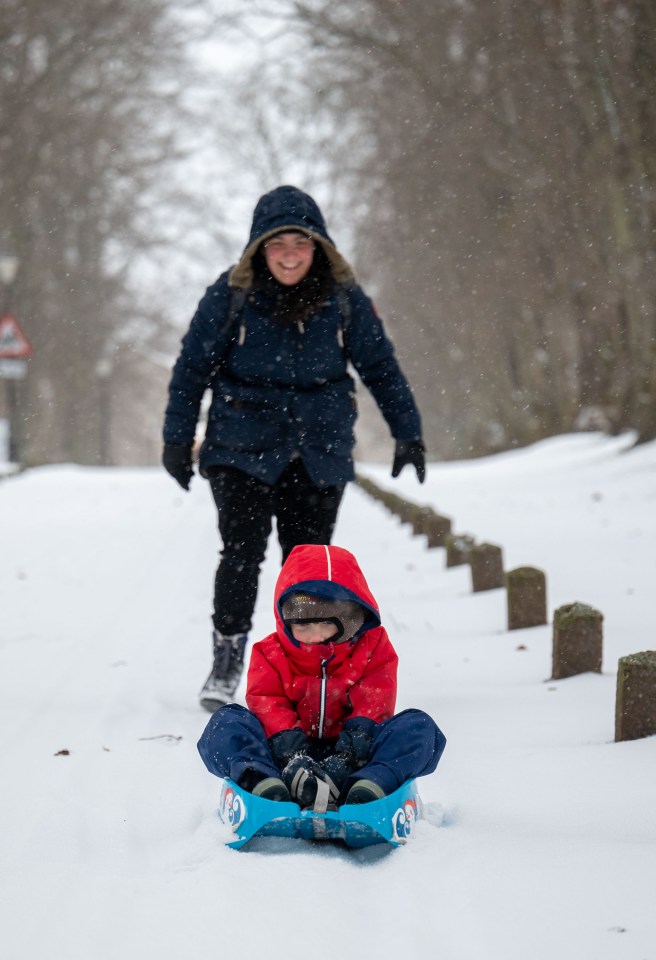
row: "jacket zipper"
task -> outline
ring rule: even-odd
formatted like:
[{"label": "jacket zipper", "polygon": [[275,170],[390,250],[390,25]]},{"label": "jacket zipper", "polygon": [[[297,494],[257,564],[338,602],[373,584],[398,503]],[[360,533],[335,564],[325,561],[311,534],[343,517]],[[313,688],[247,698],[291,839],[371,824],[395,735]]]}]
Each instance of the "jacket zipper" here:
[{"label": "jacket zipper", "polygon": [[320,701],[320,709],[318,729],[318,737],[319,739],[323,738],[324,732],[325,716],[327,693],[327,679],[328,681],[327,665],[332,657],[321,662],[321,678]]}]

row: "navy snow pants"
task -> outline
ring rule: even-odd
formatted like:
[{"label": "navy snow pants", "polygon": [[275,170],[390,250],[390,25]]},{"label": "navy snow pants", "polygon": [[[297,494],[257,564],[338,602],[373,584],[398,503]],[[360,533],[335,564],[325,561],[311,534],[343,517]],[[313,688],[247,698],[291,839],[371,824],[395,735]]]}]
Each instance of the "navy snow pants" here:
[{"label": "navy snow pants", "polygon": [[[410,779],[432,773],[436,768],[447,740],[429,715],[417,709],[408,709],[375,726],[369,757],[366,764],[351,775],[346,784],[346,790],[358,779],[369,779],[376,783],[389,795]],[[272,759],[263,727],[255,715],[239,704],[229,704],[216,711],[209,721],[198,743],[198,750],[208,770],[215,775],[239,783],[247,769],[255,770],[267,776],[280,777],[280,771]]]}]

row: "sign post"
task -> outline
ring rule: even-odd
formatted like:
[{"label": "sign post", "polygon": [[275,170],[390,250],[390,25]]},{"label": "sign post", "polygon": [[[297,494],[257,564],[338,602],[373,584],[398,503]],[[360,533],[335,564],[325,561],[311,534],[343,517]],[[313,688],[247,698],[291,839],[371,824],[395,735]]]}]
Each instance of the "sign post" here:
[{"label": "sign post", "polygon": [[27,372],[27,360],[32,356],[32,347],[12,313],[5,313],[0,319],[0,379],[6,380],[10,436],[9,437],[9,461],[20,463],[20,439],[18,409],[18,381],[25,379]]}]

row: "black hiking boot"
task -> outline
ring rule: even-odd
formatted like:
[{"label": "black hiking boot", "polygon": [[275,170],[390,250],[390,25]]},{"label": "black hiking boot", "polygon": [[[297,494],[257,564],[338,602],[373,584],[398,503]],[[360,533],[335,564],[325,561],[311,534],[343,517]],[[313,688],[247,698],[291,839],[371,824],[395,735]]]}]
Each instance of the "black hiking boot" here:
[{"label": "black hiking boot", "polygon": [[227,703],[232,702],[242,674],[244,663],[244,654],[247,638],[245,634],[225,636],[215,630],[213,634],[214,662],[212,669],[199,695],[200,705],[211,713]]}]

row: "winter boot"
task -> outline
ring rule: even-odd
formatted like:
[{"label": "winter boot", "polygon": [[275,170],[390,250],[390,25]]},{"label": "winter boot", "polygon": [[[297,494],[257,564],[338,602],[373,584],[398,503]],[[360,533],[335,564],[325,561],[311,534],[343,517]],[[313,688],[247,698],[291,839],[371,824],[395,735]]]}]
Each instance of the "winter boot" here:
[{"label": "winter boot", "polygon": [[347,804],[358,804],[370,802],[380,799],[385,796],[385,793],[379,785],[372,781],[364,779],[355,782],[348,792],[345,802]]},{"label": "winter boot", "polygon": [[258,796],[264,799],[281,802],[291,802],[291,796],[285,784],[280,778],[269,777],[262,780],[256,785],[252,791],[253,795]]},{"label": "winter boot", "polygon": [[291,802],[291,796],[285,784],[279,777],[269,776],[253,769],[247,769],[239,780],[239,785],[245,790],[264,799],[282,802]]},{"label": "winter boot", "polygon": [[213,636],[214,665],[200,693],[199,698],[202,707],[211,712],[228,703],[232,702],[242,674],[244,663],[244,652],[247,639],[246,634],[229,636],[225,636],[214,629]]}]

